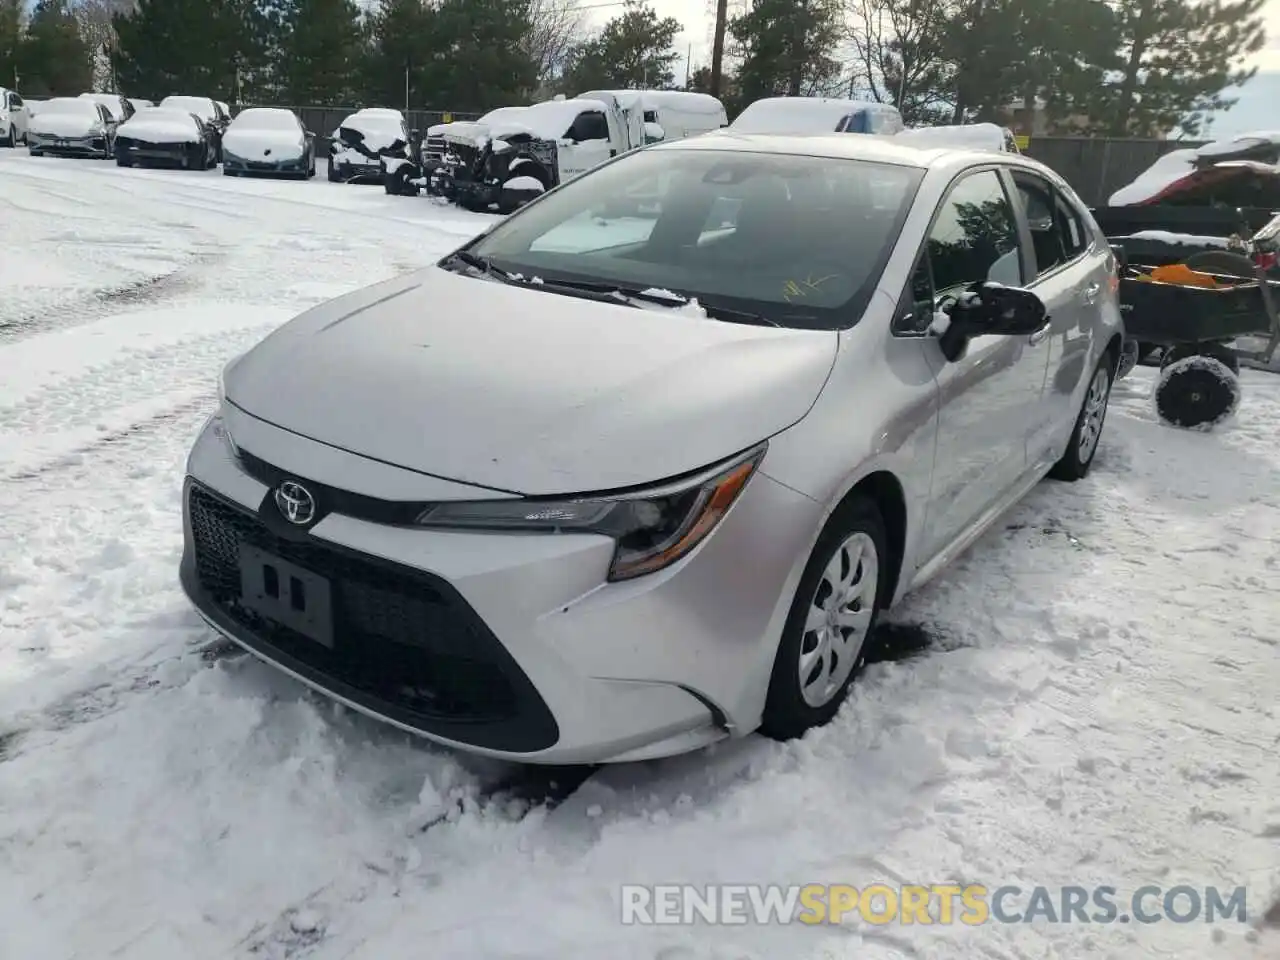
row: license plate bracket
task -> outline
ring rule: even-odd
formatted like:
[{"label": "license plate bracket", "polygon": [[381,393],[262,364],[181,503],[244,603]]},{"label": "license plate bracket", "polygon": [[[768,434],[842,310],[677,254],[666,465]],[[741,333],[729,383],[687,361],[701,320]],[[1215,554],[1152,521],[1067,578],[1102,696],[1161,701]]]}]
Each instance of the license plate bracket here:
[{"label": "license plate bracket", "polygon": [[251,545],[240,544],[241,603],[256,613],[289,628],[330,649],[334,647],[332,600],[332,586],[328,579]]}]

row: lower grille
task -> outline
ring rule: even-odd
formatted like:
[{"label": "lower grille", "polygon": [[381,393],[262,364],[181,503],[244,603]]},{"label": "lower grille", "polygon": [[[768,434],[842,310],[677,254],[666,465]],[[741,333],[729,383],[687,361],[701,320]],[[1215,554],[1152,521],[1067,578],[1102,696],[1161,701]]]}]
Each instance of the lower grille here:
[{"label": "lower grille", "polygon": [[[189,486],[188,507],[196,580],[206,599],[230,620],[317,675],[329,678],[408,715],[410,724],[430,731],[432,720],[474,724],[508,721],[530,710],[537,716],[525,718],[535,726],[555,723],[532,687],[491,632],[448,585],[434,576],[309,540],[292,540],[274,534],[256,515],[228,503],[194,483]],[[240,544],[251,545],[328,579],[333,587],[334,648],[324,646],[247,608],[241,602]]]}]

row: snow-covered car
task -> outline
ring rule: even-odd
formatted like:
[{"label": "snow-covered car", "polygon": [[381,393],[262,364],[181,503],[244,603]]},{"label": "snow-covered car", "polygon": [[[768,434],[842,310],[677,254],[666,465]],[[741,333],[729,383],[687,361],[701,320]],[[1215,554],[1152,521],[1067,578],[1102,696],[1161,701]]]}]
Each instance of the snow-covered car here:
[{"label": "snow-covered car", "polygon": [[118,166],[148,165],[157,163],[180,166],[184,169],[207,170],[217,165],[216,133],[194,114],[168,108],[152,108],[141,111],[116,129],[115,154]]},{"label": "snow-covered car", "polygon": [[[533,763],[617,762],[671,755],[756,729],[786,739],[831,719],[845,697],[879,613],[935,574],[1048,474],[1070,482],[1088,474],[1103,426],[1122,332],[1116,258],[1070,186],[1041,164],[1013,154],[907,148],[876,137],[759,137],[713,133],[629,153],[547,194],[428,268],[365,288],[304,312],[223,369],[217,409],[190,451],[184,486],[183,588],[208,623],[258,656],[352,707],[452,747]],[[608,215],[613,199],[630,191],[660,199],[643,218]],[[1028,195],[1063,211],[1036,239],[1023,209]]]},{"label": "snow-covered car", "polygon": [[908,128],[891,135],[900,143],[924,147],[960,147],[1010,153],[1021,153],[1014,135],[1009,128],[985,122],[960,125],[943,125],[927,127]]},{"label": "snow-covered car", "polygon": [[161,100],[157,107],[165,109],[172,109],[194,114],[213,130],[216,137],[217,157],[220,163],[222,158],[221,138],[231,122],[230,112],[225,104],[207,97],[182,95],[171,95]]},{"label": "snow-covered car", "polygon": [[20,143],[24,142],[29,122],[29,114],[28,109],[21,96],[15,91],[0,87],[0,147],[15,147]]},{"label": "snow-covered car", "polygon": [[347,117],[331,136],[328,177],[331,182],[344,182],[359,179],[383,180],[383,157],[405,157],[411,139],[402,112],[389,108],[365,108]]},{"label": "snow-covered car", "polygon": [[283,108],[262,107],[244,110],[235,117],[222,137],[222,166],[224,175],[261,174],[286,174],[305,180],[316,175],[315,135],[306,129],[294,111]]},{"label": "snow-covered car", "polygon": [[81,93],[80,97],[102,105],[107,111],[114,123],[118,125],[128,120],[136,113],[136,109],[129,99],[118,94],[106,93]]},{"label": "snow-covered car", "polygon": [[106,107],[90,99],[78,98],[55,98],[41,103],[39,112],[30,120],[26,140],[31,156],[50,154],[97,157],[107,159],[112,158],[116,124]]},{"label": "snow-covered car", "polygon": [[146,109],[150,109],[156,106],[154,102],[147,99],[131,98],[127,98],[129,103],[133,108],[136,113]]},{"label": "snow-covered car", "polygon": [[894,134],[906,128],[901,115],[896,108],[878,102],[819,97],[772,97],[753,101],[729,125],[728,129],[741,134],[810,135],[837,132],[868,134]]}]

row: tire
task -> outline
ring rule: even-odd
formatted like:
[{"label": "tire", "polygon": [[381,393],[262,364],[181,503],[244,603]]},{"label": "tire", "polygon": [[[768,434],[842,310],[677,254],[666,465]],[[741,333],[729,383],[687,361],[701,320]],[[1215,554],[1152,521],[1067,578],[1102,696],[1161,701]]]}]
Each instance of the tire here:
[{"label": "tire", "polygon": [[1092,376],[1075,423],[1066,451],[1048,474],[1053,479],[1068,482],[1075,482],[1086,478],[1094,459],[1104,424],[1118,359],[1110,349],[1099,362]]},{"label": "tire", "polygon": [[16,148],[18,141],[16,127],[11,124],[6,138],[0,138],[0,147],[12,148]]},{"label": "tire", "polygon": [[134,165],[132,160],[118,154],[116,158],[116,163],[118,167],[131,167]]},{"label": "tire", "polygon": [[386,180],[386,192],[398,196],[416,196],[418,191],[417,186],[409,182],[410,178],[410,169],[408,165],[404,165],[397,168]]},{"label": "tire", "polygon": [[29,156],[34,157],[43,157],[43,151],[39,149],[31,147],[28,147],[29,152]]},{"label": "tire", "polygon": [[[839,710],[864,663],[868,639],[875,631],[891,561],[885,524],[877,506],[866,497],[854,497],[841,506],[828,522],[813,550],[796,591],[776,653],[760,729],[761,734],[777,740],[790,740],[829,722]],[[830,631],[834,622],[821,620],[823,608],[850,618],[848,627],[839,628],[844,649],[831,649]],[[845,602],[834,603],[833,583],[846,583]],[[851,564],[854,552],[861,550],[860,558]]]},{"label": "tire", "polygon": [[1237,411],[1241,398],[1239,378],[1219,358],[1209,355],[1192,355],[1177,359],[1162,369],[1153,397],[1156,414],[1165,425],[1186,429],[1207,431],[1228,419]]},{"label": "tire", "polygon": [[340,178],[338,170],[335,164],[331,161],[328,166],[327,171],[327,180],[332,183],[340,182]]},{"label": "tire", "polygon": [[233,176],[237,175],[237,172],[229,169],[224,166],[222,170],[224,176]]},{"label": "tire", "polygon": [[1115,376],[1115,380],[1125,379],[1138,364],[1141,358],[1141,345],[1136,341],[1126,339],[1123,343]]}]

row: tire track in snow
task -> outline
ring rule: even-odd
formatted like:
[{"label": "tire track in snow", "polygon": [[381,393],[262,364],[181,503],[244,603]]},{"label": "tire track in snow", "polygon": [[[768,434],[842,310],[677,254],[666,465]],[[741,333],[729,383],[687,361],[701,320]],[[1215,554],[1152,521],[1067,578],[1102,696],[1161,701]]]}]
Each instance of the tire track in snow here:
[{"label": "tire track in snow", "polygon": [[[133,352],[41,388],[14,405],[0,406],[0,414],[7,433],[33,437],[101,427],[106,442],[118,434],[126,434],[155,420],[173,419],[195,403],[194,393],[208,398],[212,391],[211,372],[241,344],[254,342],[273,329],[273,325],[252,324],[185,339],[148,350]],[[111,411],[138,405],[142,401],[178,398],[169,408],[117,427],[102,428]],[[31,473],[27,468],[17,474]]]}]

